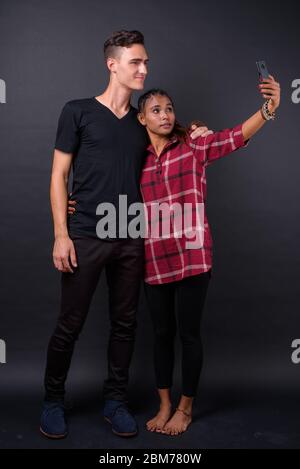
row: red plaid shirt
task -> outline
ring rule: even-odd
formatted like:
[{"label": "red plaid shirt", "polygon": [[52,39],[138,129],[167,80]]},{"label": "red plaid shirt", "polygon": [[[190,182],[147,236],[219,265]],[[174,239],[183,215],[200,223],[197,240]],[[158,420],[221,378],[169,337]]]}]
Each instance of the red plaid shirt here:
[{"label": "red plaid shirt", "polygon": [[[233,128],[220,131],[205,137],[199,137],[193,140],[188,136],[186,143],[180,142],[176,136],[172,137],[158,158],[152,145],[148,145],[146,157],[142,172],[140,186],[146,212],[148,232],[145,241],[145,282],[152,284],[160,284],[180,280],[186,277],[202,273],[212,268],[212,238],[205,212],[206,190],[206,166],[220,158],[248,144],[244,142],[241,124]],[[163,213],[161,213],[154,219],[152,209],[153,203],[164,203],[170,205],[176,203],[191,207],[191,227],[195,233],[201,230],[196,214],[197,203],[204,208],[203,219],[201,223],[203,240],[202,247],[189,249],[186,244],[194,240],[186,232],[186,227],[183,222],[181,231],[175,221],[176,216],[171,220],[169,236],[165,237],[153,233],[153,228],[159,224],[162,231]]]}]

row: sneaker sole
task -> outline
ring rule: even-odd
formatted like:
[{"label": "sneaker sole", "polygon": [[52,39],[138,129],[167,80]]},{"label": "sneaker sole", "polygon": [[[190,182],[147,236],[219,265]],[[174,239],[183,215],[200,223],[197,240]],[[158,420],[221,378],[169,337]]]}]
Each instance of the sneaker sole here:
[{"label": "sneaker sole", "polygon": [[[122,437],[132,437],[136,435],[137,435],[138,431],[126,433],[121,433],[116,431],[112,428],[112,432],[116,435]],[[104,416],[104,420],[110,424],[112,426],[112,423],[109,418],[105,417]]]},{"label": "sneaker sole", "polygon": [[59,435],[55,435],[49,434],[43,431],[41,427],[39,429],[41,433],[45,436],[50,439],[55,439],[53,440],[61,439],[65,438],[68,434],[68,432],[67,432],[64,434]]}]

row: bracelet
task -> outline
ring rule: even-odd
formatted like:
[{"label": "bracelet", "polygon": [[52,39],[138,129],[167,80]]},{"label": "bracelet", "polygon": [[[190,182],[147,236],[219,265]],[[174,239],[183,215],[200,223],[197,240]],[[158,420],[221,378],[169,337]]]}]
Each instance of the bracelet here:
[{"label": "bracelet", "polygon": [[275,118],[275,112],[270,112],[268,108],[268,104],[270,100],[268,100],[270,99],[266,100],[262,106],[261,110],[261,114],[264,120],[274,120]]},{"label": "bracelet", "polygon": [[184,413],[184,415],[188,416],[186,417],[191,417],[191,413],[189,413],[184,410],[177,407],[176,406],[176,411],[180,411],[180,412]]}]

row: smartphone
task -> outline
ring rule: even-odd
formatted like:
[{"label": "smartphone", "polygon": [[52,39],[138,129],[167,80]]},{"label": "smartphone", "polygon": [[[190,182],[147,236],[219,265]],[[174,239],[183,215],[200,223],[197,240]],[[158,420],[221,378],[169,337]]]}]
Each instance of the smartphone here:
[{"label": "smartphone", "polygon": [[264,78],[268,78],[269,76],[268,70],[265,61],[257,61],[256,63],[259,75],[259,79],[262,83]]},{"label": "smartphone", "polygon": [[[259,75],[259,79],[261,83],[264,83],[264,79],[266,78],[269,78],[269,73],[267,68],[266,63],[265,61],[257,61],[256,63]],[[270,94],[265,92],[266,96],[270,96]]]}]

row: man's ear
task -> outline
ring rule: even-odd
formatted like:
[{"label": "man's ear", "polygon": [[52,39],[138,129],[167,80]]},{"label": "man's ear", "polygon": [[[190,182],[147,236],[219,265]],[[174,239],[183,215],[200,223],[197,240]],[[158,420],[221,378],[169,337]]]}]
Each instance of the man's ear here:
[{"label": "man's ear", "polygon": [[116,60],[114,58],[110,57],[108,57],[106,63],[108,68],[110,72],[115,72],[115,70]]},{"label": "man's ear", "polygon": [[137,117],[138,117],[139,122],[144,126],[146,126],[145,118],[144,117],[143,113],[138,113]]}]

